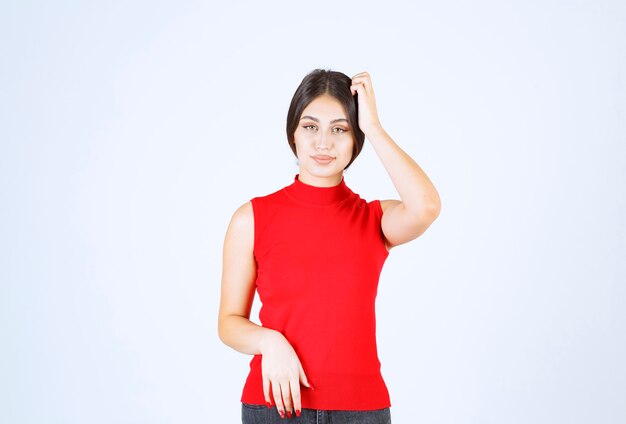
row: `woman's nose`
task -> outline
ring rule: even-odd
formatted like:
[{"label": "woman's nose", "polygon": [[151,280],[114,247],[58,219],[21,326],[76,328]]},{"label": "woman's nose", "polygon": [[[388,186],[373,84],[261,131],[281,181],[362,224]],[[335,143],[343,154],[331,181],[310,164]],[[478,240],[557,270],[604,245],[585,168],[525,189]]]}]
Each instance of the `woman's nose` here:
[{"label": "woman's nose", "polygon": [[330,148],[329,144],[329,140],[327,136],[323,133],[320,133],[316,141],[316,148],[321,149],[328,149]]}]

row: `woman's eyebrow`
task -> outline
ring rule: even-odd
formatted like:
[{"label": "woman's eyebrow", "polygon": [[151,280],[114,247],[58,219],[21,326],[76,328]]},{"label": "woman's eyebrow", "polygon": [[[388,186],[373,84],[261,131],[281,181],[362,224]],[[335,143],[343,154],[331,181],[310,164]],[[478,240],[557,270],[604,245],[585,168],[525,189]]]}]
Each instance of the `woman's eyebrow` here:
[{"label": "woman's eyebrow", "polygon": [[[301,120],[307,118],[319,123],[319,119],[316,118],[308,115],[304,116],[299,120]],[[330,122],[331,124],[337,122],[341,121],[345,121],[348,122],[348,120],[344,118],[339,118],[331,121]]]}]

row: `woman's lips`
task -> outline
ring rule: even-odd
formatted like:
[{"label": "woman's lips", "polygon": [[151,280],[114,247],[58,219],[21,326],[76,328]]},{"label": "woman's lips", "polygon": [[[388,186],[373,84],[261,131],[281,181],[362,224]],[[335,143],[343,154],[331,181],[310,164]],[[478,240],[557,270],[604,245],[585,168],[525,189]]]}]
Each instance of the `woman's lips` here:
[{"label": "woman's lips", "polygon": [[331,162],[334,158],[330,156],[326,155],[314,155],[316,156],[312,156],[315,161],[321,164],[327,164]]}]

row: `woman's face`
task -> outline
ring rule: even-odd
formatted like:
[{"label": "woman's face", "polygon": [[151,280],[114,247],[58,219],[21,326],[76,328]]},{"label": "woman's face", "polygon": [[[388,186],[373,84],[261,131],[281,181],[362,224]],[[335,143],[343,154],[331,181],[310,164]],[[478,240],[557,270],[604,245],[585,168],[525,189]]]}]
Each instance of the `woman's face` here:
[{"label": "woman's face", "polygon": [[324,94],[313,100],[303,111],[297,128],[294,134],[297,155],[300,165],[300,173],[305,180],[312,181],[321,178],[333,176],[340,180],[344,169],[351,160],[354,142],[352,131],[341,103],[332,96]]}]

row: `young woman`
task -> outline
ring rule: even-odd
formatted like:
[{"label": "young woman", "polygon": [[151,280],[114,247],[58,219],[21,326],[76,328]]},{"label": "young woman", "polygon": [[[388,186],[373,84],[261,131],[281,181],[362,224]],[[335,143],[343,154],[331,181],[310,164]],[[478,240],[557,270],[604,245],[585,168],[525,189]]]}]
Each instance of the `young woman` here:
[{"label": "young woman", "polygon": [[[260,424],[280,422],[285,418],[306,423],[390,423],[390,397],[381,373],[376,344],[375,302],[380,272],[391,248],[418,238],[440,214],[440,200],[436,189],[418,164],[390,138],[379,121],[371,79],[366,71],[351,78],[340,72],[316,69],[304,78],[294,94],[287,116],[287,140],[298,161],[299,171],[292,183],[272,193],[251,199],[234,212],[225,236],[218,332],[221,340],[235,350],[253,356],[242,394],[242,422]],[[360,153],[366,136],[392,180],[401,200],[363,200],[345,184],[344,172]],[[256,289],[262,304],[259,314],[261,327],[249,320]]]}]

